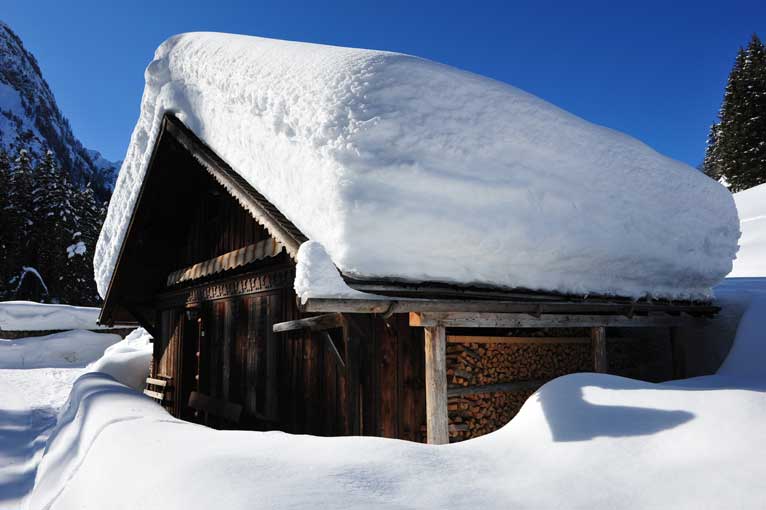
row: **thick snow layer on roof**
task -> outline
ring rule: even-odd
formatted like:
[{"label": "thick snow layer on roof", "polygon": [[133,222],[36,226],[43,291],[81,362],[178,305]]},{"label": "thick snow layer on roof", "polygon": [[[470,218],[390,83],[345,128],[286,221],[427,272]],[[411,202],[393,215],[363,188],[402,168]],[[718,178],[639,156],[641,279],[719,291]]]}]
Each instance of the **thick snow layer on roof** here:
[{"label": "thick snow layer on roof", "polygon": [[766,275],[766,184],[763,184],[735,194],[734,199],[740,216],[742,235],[739,242],[740,249],[734,262],[732,271],[729,276],[736,277],[754,277]]},{"label": "thick snow layer on roof", "polygon": [[[161,509],[252,508],[254,503],[263,508],[393,509],[622,508],[760,508],[766,499],[766,486],[763,482],[766,458],[763,424],[766,419],[766,329],[766,283],[761,279],[742,291],[749,295],[749,308],[741,320],[730,355],[717,375],[654,384],[603,374],[576,374],[553,379],[530,397],[516,417],[505,427],[483,437],[454,445],[436,446],[370,437],[325,438],[272,432],[217,431],[173,419],[160,406],[103,375],[89,374],[78,380],[51,436],[28,507],[32,509],[126,508]],[[739,284],[731,282],[730,292]]]},{"label": "thick snow layer on roof", "polygon": [[304,304],[307,299],[316,297],[327,298],[368,299],[385,299],[381,296],[358,291],[349,287],[343,279],[327,253],[321,244],[315,241],[306,241],[300,247],[297,254],[296,274],[294,282],[294,288],[297,295]]},{"label": "thick snow layer on roof", "polygon": [[171,112],[285,214],[309,239],[320,242],[342,273],[356,277],[482,284],[584,294],[597,293],[631,296],[700,297],[730,271],[739,232],[734,203],[725,188],[690,167],[665,157],[633,138],[583,120],[510,85],[409,55],[210,33],[176,35],[161,45],[148,69],[140,117],[134,131],[95,254],[95,271],[100,293],[105,294],[164,113]]}]

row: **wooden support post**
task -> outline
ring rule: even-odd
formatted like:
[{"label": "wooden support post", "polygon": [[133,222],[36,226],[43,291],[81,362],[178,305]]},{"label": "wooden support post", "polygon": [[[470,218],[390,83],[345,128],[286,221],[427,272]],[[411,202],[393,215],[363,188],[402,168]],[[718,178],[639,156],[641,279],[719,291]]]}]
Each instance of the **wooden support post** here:
[{"label": "wooden support post", "polygon": [[427,433],[427,443],[432,444],[449,444],[447,404],[446,350],[446,330],[444,326],[424,327],[425,339],[425,373]]},{"label": "wooden support post", "polygon": [[349,435],[361,435],[360,398],[360,369],[359,342],[357,336],[349,334],[349,329],[344,329],[344,334],[346,337],[346,364],[347,403],[348,407],[347,411],[349,419]]},{"label": "wooden support post", "polygon": [[673,379],[681,379],[686,378],[685,347],[678,334],[678,327],[671,327],[669,330],[671,349],[671,354],[673,374]]},{"label": "wooden support post", "polygon": [[591,338],[593,351],[594,365],[594,371],[598,373],[606,373],[608,369],[608,365],[606,343],[606,335],[604,327],[591,327]]}]

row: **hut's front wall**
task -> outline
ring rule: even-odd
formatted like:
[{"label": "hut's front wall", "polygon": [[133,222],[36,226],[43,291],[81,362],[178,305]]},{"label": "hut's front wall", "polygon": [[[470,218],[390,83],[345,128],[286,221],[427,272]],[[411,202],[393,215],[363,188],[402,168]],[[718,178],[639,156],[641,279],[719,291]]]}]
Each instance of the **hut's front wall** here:
[{"label": "hut's front wall", "polygon": [[[347,327],[320,332],[273,333],[273,324],[300,318],[292,288],[293,269],[289,265],[263,272],[249,273],[166,293],[160,297],[160,335],[155,341],[153,376],[170,380],[172,396],[167,408],[176,416],[193,420],[192,411],[187,404],[191,391],[198,391],[213,398],[242,405],[242,419],[234,427],[250,429],[278,429],[290,432],[320,435],[370,435],[425,441],[424,361],[422,331],[408,326],[406,315],[397,316],[386,322],[375,316],[349,317]],[[213,418],[211,425],[224,425]]]}]

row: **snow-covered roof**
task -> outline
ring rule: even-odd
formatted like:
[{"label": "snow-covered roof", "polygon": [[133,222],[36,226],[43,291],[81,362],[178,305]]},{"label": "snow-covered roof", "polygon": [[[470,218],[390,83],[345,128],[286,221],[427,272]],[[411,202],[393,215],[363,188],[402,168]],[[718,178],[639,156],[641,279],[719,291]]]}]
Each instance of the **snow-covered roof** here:
[{"label": "snow-covered roof", "polygon": [[376,278],[489,285],[571,293],[694,298],[709,296],[709,288],[730,271],[739,233],[736,209],[727,189],[690,167],[661,155],[635,139],[581,119],[512,86],[417,57],[400,54],[213,33],[190,33],[173,37],[160,46],[147,70],[141,110],[95,254],[96,277],[101,295],[105,295],[164,114],[171,112],[311,239],[320,243],[342,273],[360,279]]}]

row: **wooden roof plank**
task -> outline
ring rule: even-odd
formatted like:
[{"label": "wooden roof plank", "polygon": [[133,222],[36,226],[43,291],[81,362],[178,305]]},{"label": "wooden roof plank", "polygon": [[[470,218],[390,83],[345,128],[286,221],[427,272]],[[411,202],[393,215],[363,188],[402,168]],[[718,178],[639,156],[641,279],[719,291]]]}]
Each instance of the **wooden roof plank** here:
[{"label": "wooden roof plank", "polygon": [[617,315],[595,315],[557,314],[543,315],[537,318],[528,314],[506,313],[452,312],[428,312],[424,313],[410,312],[410,326],[419,327],[486,328],[562,328],[585,327],[668,327],[697,322],[706,320],[680,315],[676,316],[666,315],[653,315],[628,317]]}]

